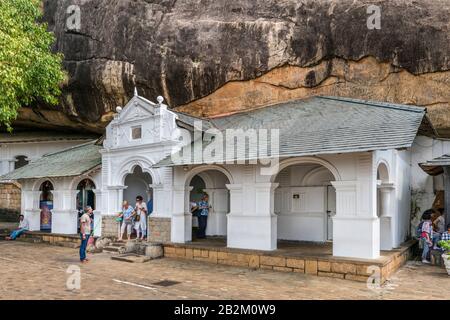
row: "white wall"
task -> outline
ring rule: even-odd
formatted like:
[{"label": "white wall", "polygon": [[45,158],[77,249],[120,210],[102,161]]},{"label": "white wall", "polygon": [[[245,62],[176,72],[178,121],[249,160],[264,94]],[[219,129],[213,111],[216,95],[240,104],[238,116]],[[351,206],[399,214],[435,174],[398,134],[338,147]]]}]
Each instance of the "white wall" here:
[{"label": "white wall", "polygon": [[327,240],[327,185],[331,184],[330,181],[335,181],[333,176],[325,167],[314,165],[304,165],[300,166],[292,166],[285,169],[279,174],[276,180],[280,185],[275,191],[275,207],[274,211],[278,218],[278,223],[277,227],[278,239],[287,240],[316,241],[322,242]]},{"label": "white wall", "polygon": [[0,146],[0,176],[10,172],[14,170],[14,164],[17,156],[26,156],[29,161],[33,161],[38,159],[42,157],[43,155],[61,150],[84,143],[87,140],[72,140],[70,141],[59,141],[37,142],[2,144]]}]

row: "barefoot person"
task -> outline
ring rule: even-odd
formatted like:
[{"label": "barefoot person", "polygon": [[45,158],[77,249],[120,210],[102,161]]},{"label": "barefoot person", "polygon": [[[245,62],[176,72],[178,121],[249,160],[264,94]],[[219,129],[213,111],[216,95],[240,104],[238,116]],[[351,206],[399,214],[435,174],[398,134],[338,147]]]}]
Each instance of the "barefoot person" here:
[{"label": "barefoot person", "polygon": [[81,242],[79,254],[80,254],[80,261],[83,263],[87,262],[88,260],[86,256],[86,252],[87,246],[91,232],[91,218],[93,211],[93,209],[89,206],[88,205],[85,209],[85,213],[81,216],[80,221],[80,234]]},{"label": "barefoot person", "polygon": [[125,230],[127,231],[127,234],[128,242],[131,238],[131,234],[133,223],[133,217],[135,212],[132,206],[129,205],[128,201],[124,201],[123,204],[123,210],[121,214],[119,215],[123,218],[120,233],[119,241],[122,241]]},{"label": "barefoot person", "polygon": [[24,215],[20,215],[19,218],[19,224],[18,228],[12,231],[10,235],[11,236],[4,238],[7,240],[14,240],[18,237],[24,232],[29,230],[29,224],[27,219],[25,219]]}]

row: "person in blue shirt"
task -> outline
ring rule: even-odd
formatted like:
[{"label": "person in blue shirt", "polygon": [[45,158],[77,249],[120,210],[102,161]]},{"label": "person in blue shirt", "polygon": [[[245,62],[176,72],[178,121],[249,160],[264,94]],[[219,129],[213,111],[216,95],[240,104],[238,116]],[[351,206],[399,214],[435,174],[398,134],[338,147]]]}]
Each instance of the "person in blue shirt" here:
[{"label": "person in blue shirt", "polygon": [[123,210],[121,214],[119,214],[119,217],[122,217],[122,222],[119,241],[122,241],[124,232],[125,232],[125,228],[127,231],[127,235],[128,241],[130,240],[133,223],[133,219],[135,214],[136,214],[133,207],[129,205],[128,201],[124,201],[123,204]]},{"label": "person in blue shirt", "polygon": [[208,218],[210,206],[208,200],[209,202],[209,198],[207,194],[205,193],[202,198],[202,199],[198,204],[198,219],[199,227],[197,237],[199,239],[205,239],[206,237],[207,220]]}]

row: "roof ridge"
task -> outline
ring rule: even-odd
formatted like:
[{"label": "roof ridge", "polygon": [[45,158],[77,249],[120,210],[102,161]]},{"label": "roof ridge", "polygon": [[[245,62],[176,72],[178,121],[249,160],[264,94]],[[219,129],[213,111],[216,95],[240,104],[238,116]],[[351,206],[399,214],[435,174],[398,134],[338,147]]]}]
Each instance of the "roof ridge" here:
[{"label": "roof ridge", "polygon": [[324,96],[315,96],[316,98],[323,99],[339,101],[343,101],[358,104],[368,106],[372,106],[384,108],[394,109],[407,111],[419,113],[422,112],[426,112],[426,108],[414,105],[409,105],[393,103],[385,102],[379,102],[371,100],[356,99],[354,98],[346,97]]},{"label": "roof ridge", "polygon": [[72,150],[80,148],[90,144],[94,144],[93,145],[98,141],[98,139],[94,139],[94,140],[81,144],[74,146],[69,147],[64,149],[53,152],[48,153],[43,155],[41,159],[45,157],[46,157],[62,153]]}]

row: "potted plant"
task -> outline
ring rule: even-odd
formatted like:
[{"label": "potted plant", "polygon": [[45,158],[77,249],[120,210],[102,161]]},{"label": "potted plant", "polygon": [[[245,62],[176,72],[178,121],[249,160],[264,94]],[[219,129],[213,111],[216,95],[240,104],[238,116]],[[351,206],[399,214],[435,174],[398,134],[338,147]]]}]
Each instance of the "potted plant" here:
[{"label": "potted plant", "polygon": [[444,250],[444,254],[443,252],[442,256],[448,275],[450,276],[450,240],[443,240],[438,242],[439,246]]}]

